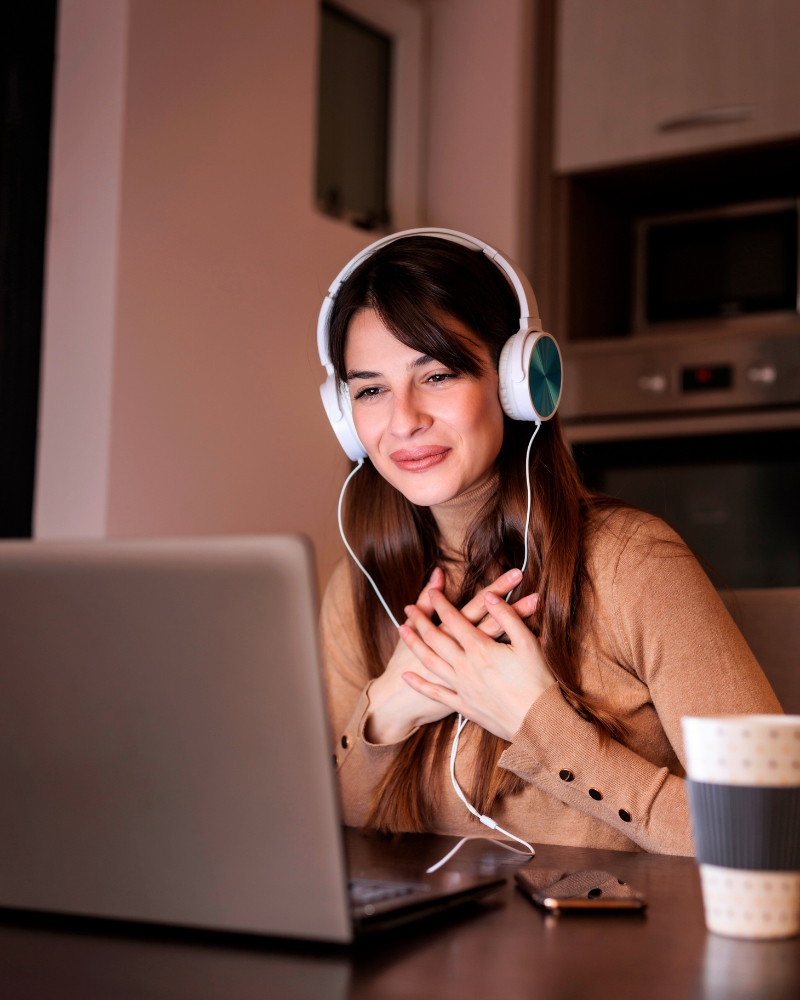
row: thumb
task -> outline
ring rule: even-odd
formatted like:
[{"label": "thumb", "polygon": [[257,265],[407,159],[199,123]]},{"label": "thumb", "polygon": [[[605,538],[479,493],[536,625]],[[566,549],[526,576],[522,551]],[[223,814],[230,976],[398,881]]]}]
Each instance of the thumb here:
[{"label": "thumb", "polygon": [[434,613],[431,601],[431,591],[443,591],[445,580],[443,570],[437,566],[434,569],[428,582],[417,600],[417,605],[429,619]]}]

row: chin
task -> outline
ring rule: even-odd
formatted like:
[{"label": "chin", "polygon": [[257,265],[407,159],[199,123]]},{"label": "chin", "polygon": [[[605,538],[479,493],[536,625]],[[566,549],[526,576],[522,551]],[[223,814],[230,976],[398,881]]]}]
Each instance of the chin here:
[{"label": "chin", "polygon": [[379,467],[377,471],[396,489],[405,496],[408,501],[416,506],[429,507],[444,503],[458,496],[468,488],[463,485],[461,478],[450,475],[436,475],[433,470],[429,473],[421,473],[403,474],[394,469],[389,472]]}]

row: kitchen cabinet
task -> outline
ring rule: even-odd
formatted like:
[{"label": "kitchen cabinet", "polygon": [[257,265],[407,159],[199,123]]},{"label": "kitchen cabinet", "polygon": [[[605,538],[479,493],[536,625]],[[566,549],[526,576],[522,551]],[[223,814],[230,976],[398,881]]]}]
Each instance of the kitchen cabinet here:
[{"label": "kitchen cabinet", "polygon": [[558,0],[556,39],[556,72],[554,169],[562,174],[800,136],[800,0]]}]

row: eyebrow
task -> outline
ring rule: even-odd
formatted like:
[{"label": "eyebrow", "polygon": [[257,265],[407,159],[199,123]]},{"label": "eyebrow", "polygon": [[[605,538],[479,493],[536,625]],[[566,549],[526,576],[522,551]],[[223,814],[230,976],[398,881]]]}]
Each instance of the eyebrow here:
[{"label": "eyebrow", "polygon": [[[349,370],[347,373],[347,381],[372,379],[382,377],[380,372]],[[421,367],[435,360],[435,359],[427,355],[421,355],[406,366],[410,370]]]}]

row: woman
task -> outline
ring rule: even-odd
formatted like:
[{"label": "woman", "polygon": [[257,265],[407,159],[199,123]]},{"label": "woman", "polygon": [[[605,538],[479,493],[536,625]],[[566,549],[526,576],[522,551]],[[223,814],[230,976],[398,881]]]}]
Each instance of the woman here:
[{"label": "woman", "polygon": [[488,834],[460,801],[448,778],[450,751],[458,713],[468,719],[456,761],[456,777],[475,808],[526,841],[689,855],[693,853],[684,782],[680,716],[781,711],[771,688],[703,571],[678,537],[661,520],[584,488],[555,418],[541,426],[530,454],[532,503],[527,566],[522,574],[527,494],[524,457],[535,425],[507,419],[498,400],[498,360],[502,346],[518,327],[519,309],[512,287],[487,256],[430,236],[408,236],[382,247],[362,262],[342,284],[329,317],[329,348],[336,376],[350,391],[354,424],[369,458],[351,481],[345,512],[346,536],[402,626],[396,630],[365,577],[349,559],[337,565],[323,602],[321,627],[345,823],[391,831],[427,831],[464,836]]}]

